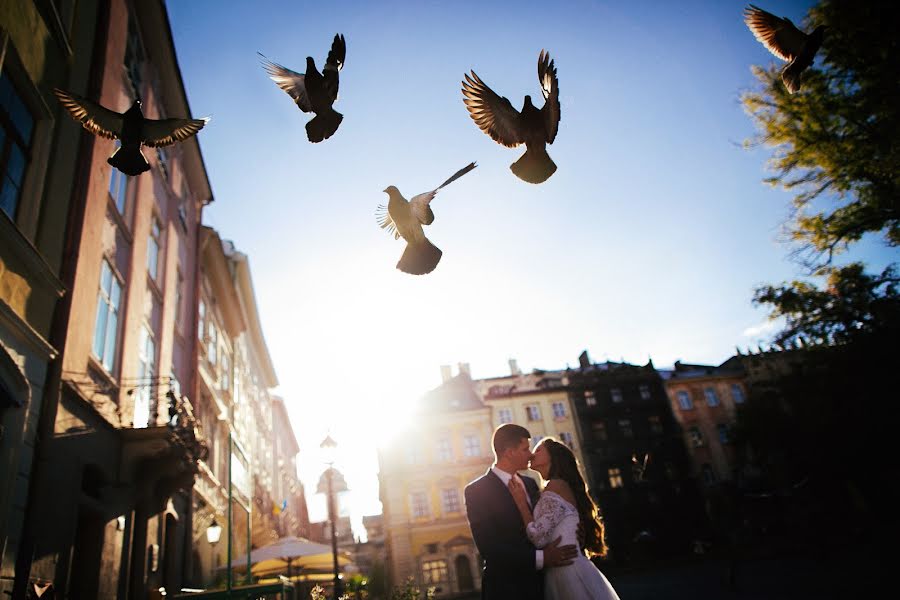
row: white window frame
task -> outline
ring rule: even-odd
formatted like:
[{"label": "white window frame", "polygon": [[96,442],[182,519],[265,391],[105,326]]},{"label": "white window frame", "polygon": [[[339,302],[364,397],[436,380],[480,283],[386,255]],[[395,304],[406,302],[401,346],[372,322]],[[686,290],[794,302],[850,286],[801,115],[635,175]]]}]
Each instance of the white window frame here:
[{"label": "white window frame", "polygon": [[[104,258],[102,262],[96,314],[92,344],[92,354],[109,373],[113,373],[116,363],[119,328],[119,314],[121,306],[122,292],[122,284],[108,259]],[[102,327],[103,340],[99,355],[97,345],[98,327]],[[104,289],[104,280],[108,274],[108,289]],[[112,323],[112,328],[108,327]]]}]

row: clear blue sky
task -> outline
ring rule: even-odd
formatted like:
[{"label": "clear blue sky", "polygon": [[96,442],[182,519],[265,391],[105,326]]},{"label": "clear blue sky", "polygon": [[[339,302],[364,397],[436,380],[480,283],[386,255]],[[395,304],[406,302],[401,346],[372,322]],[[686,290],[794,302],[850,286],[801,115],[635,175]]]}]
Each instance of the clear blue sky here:
[{"label": "clear blue sky", "polygon": [[[265,334],[301,446],[301,475],[312,492],[319,472],[318,444],[329,428],[342,446],[341,467],[353,491],[345,500],[354,517],[378,511],[375,448],[416,396],[439,383],[439,365],[469,362],[475,378],[505,374],[509,357],[525,368],[563,368],[587,348],[594,358],[670,365],[676,360],[717,363],[764,336],[745,333],[765,323],[766,312],[750,305],[755,285],[802,276],[777,237],[792,196],[761,183],[769,150],[740,147],[754,131],[738,100],[740,92],[755,85],[749,66],[774,60],[742,24],[743,1],[586,2],[238,2],[168,0],[178,58],[194,115],[214,117],[199,137],[215,196],[204,220],[249,255]],[[548,151],[560,168],[545,184],[534,186],[518,180],[507,168],[522,152],[503,148],[476,129],[461,101],[460,80],[470,68],[518,109],[526,93],[541,105],[535,65],[540,49],[548,49],[558,68],[562,114],[558,137]],[[256,52],[302,73],[308,54],[321,66],[336,32],[345,34],[348,49],[336,109],[346,116],[335,136],[314,146],[305,139],[307,118],[263,73]],[[411,277],[393,269],[404,247],[377,227],[373,213],[392,183],[408,198],[431,189],[473,159],[480,167],[441,191],[432,205],[437,219],[425,232],[445,254],[435,273]],[[762,7],[800,22],[811,2],[761,2]],[[881,266],[891,258],[891,251],[869,239],[852,255]],[[324,503],[310,492],[312,519],[322,518]]]}]

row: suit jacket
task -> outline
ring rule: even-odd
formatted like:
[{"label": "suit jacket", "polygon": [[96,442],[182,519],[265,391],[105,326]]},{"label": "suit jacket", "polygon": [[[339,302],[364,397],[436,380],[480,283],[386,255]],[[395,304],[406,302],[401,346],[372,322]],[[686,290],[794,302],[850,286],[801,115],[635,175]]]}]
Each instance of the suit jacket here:
[{"label": "suit jacket", "polygon": [[[527,537],[524,522],[510,492],[497,475],[489,469],[486,474],[467,485],[465,489],[465,501],[468,520],[476,546],[484,561],[482,581],[482,600],[543,600],[543,572],[536,569],[536,549]],[[529,477],[521,477],[534,507],[539,499],[538,485]]]}]

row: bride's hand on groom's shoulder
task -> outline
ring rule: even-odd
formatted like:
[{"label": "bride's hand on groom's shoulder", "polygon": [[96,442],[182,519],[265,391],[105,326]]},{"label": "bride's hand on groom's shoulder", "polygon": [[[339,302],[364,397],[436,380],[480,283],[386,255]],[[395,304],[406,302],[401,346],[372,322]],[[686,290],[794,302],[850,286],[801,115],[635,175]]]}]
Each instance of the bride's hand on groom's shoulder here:
[{"label": "bride's hand on groom's shoulder", "polygon": [[560,546],[561,537],[557,537],[554,541],[544,547],[544,564],[545,568],[563,566],[571,564],[577,554],[577,550],[575,545]]}]

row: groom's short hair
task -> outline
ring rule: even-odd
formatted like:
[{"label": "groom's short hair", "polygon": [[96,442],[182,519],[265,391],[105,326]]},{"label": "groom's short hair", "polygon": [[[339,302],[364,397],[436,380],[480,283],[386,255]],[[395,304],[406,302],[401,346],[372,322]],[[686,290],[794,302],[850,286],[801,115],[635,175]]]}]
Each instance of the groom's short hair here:
[{"label": "groom's short hair", "polygon": [[531,435],[527,429],[519,425],[509,423],[501,425],[495,429],[492,439],[492,444],[495,456],[498,460],[502,456],[503,452],[508,449],[517,447],[522,439],[530,439]]}]

